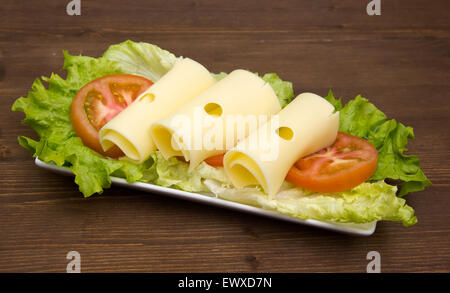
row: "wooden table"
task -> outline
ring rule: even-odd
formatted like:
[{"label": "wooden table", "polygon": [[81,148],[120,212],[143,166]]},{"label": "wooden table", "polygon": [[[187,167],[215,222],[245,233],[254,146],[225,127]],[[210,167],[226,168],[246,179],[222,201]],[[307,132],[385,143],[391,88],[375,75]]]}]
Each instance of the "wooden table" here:
[{"label": "wooden table", "polygon": [[[382,1],[382,16],[367,16],[365,7],[370,0],[300,1],[193,1],[81,1],[81,16],[66,16],[66,1],[28,1],[6,0],[1,3],[0,35],[0,272],[66,272],[67,252],[74,250],[81,253],[81,272],[366,272],[366,253],[374,250],[381,253],[381,272],[450,272],[450,150],[450,95],[450,33],[449,2],[445,0]],[[25,95],[36,77],[62,72],[63,48],[73,54],[99,56],[110,45],[127,39],[154,43],[178,55],[188,56],[204,64],[214,72],[229,71],[238,67],[260,72],[276,72],[284,79],[294,82],[296,94],[306,91],[326,95],[330,88],[346,101],[360,94],[367,97],[389,116],[414,127],[416,139],[409,144],[410,152],[419,156],[423,169],[435,185],[423,191],[407,195],[407,203],[415,208],[419,223],[406,229],[399,223],[381,222],[372,237],[352,237],[321,230],[116,187],[106,190],[103,194],[84,199],[72,179],[46,172],[36,167],[29,153],[17,144],[17,135],[36,136],[29,127],[21,124],[22,114],[9,112],[15,98]]]}]

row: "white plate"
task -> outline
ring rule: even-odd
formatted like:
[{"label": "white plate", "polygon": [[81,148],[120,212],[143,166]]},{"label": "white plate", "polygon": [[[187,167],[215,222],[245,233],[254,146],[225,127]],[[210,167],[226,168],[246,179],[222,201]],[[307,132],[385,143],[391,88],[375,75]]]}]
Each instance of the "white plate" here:
[{"label": "white plate", "polygon": [[[260,208],[218,198],[211,194],[203,194],[188,192],[176,189],[169,188],[147,183],[138,182],[134,183],[129,183],[125,180],[121,178],[111,177],[112,183],[118,185],[151,193],[157,193],[167,195],[176,198],[187,200],[234,210],[281,220],[320,228],[342,233],[358,236],[371,236],[375,231],[377,221],[363,224],[351,223],[341,223],[320,221],[311,219],[305,220],[277,213]],[[36,158],[35,161],[36,165],[47,170],[64,175],[73,175],[70,169],[46,163]]]}]

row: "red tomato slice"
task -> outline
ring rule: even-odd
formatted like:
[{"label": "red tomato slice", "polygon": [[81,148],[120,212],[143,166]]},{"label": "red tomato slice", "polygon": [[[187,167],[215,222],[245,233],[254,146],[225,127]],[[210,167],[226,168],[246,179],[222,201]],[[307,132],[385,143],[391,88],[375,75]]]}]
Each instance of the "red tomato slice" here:
[{"label": "red tomato slice", "polygon": [[[378,157],[378,153],[375,147],[367,141],[358,137],[352,135],[339,132],[334,144],[327,148],[321,150],[297,161],[287,174],[286,180],[302,188],[314,191],[327,193],[344,191],[355,187],[369,179],[376,170]],[[223,166],[223,159],[224,155],[218,155],[206,159],[205,162],[213,166]]]},{"label": "red tomato slice", "polygon": [[81,88],[75,96],[71,106],[71,122],[76,133],[82,140],[85,145],[103,155],[116,158],[124,155],[119,148],[114,147],[106,152],[103,151],[99,141],[99,130],[109,121],[129,105],[142,93],[154,83],[143,77],[125,74],[115,74],[101,77],[90,82]]},{"label": "red tomato slice", "polygon": [[224,154],[219,154],[221,155],[216,155],[208,158],[206,159],[205,160],[206,163],[212,166],[222,167],[223,166],[223,162]]},{"label": "red tomato slice", "polygon": [[300,187],[317,192],[324,192],[328,193],[345,191],[357,186],[370,178],[376,170],[378,157],[378,153],[375,147],[367,141],[361,138],[352,135],[339,132],[334,144],[315,153],[298,160],[290,170],[286,176],[286,180]]}]

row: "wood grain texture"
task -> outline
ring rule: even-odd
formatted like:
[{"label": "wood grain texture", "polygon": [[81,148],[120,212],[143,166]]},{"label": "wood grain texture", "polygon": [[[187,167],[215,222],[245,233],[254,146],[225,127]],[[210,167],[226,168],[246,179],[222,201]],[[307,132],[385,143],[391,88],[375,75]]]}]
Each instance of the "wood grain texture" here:
[{"label": "wood grain texture", "polygon": [[[5,1],[0,6],[0,226],[0,272],[65,272],[67,251],[80,251],[82,272],[366,272],[366,254],[372,250],[381,252],[382,272],[450,272],[450,147],[450,96],[450,33],[449,2],[445,0],[382,1],[382,16],[368,17],[364,9],[369,1],[336,0],[332,1],[143,1],[82,1],[82,16],[66,16],[65,5],[70,1]],[[410,152],[419,156],[423,169],[435,185],[422,192],[407,195],[408,204],[415,208],[419,223],[409,229],[392,222],[380,222],[375,234],[367,238],[357,238],[141,192],[115,187],[105,191],[103,195],[84,199],[71,179],[43,171],[35,166],[29,153],[17,144],[17,135],[36,136],[31,129],[20,123],[23,114],[9,112],[14,99],[26,94],[34,78],[54,72],[62,74],[62,50],[98,57],[110,45],[127,39],[154,43],[179,55],[188,56],[204,64],[213,72],[228,71],[240,67],[259,72],[277,72],[282,78],[293,82],[296,94],[309,90],[325,96],[329,88],[347,100],[361,93],[390,116],[413,127],[417,138],[408,145]]]}]

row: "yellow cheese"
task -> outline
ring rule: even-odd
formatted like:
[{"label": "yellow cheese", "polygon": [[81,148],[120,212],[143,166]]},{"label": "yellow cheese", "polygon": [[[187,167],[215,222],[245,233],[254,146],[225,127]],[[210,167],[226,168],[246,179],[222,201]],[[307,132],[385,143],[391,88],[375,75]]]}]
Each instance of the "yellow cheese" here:
[{"label": "yellow cheese", "polygon": [[160,151],[166,159],[173,156],[183,156],[190,164],[191,170],[205,159],[212,156],[223,153],[236,145],[238,141],[244,138],[253,130],[257,129],[261,120],[265,123],[268,119],[268,115],[275,114],[281,110],[278,99],[271,86],[253,73],[245,70],[236,70],[171,115],[155,123],[151,129],[153,140]]},{"label": "yellow cheese", "polygon": [[99,132],[100,142],[104,150],[107,150],[116,144],[124,153],[127,159],[139,163],[148,158],[150,154],[155,148],[153,141],[150,134],[150,127],[152,123],[167,116],[180,107],[197,96],[208,88],[213,85],[215,81],[208,70],[200,64],[188,58],[185,58],[178,61],[173,68],[139,97],[128,107],[106,124]]},{"label": "yellow cheese", "polygon": [[303,93],[297,97],[267,123],[261,126],[244,140],[226,153],[224,157],[224,168],[226,173],[235,187],[242,187],[259,184],[270,197],[276,194],[281,186],[289,170],[297,160],[332,144],[336,138],[339,126],[339,112],[333,113],[334,107],[320,96],[309,93]]}]

